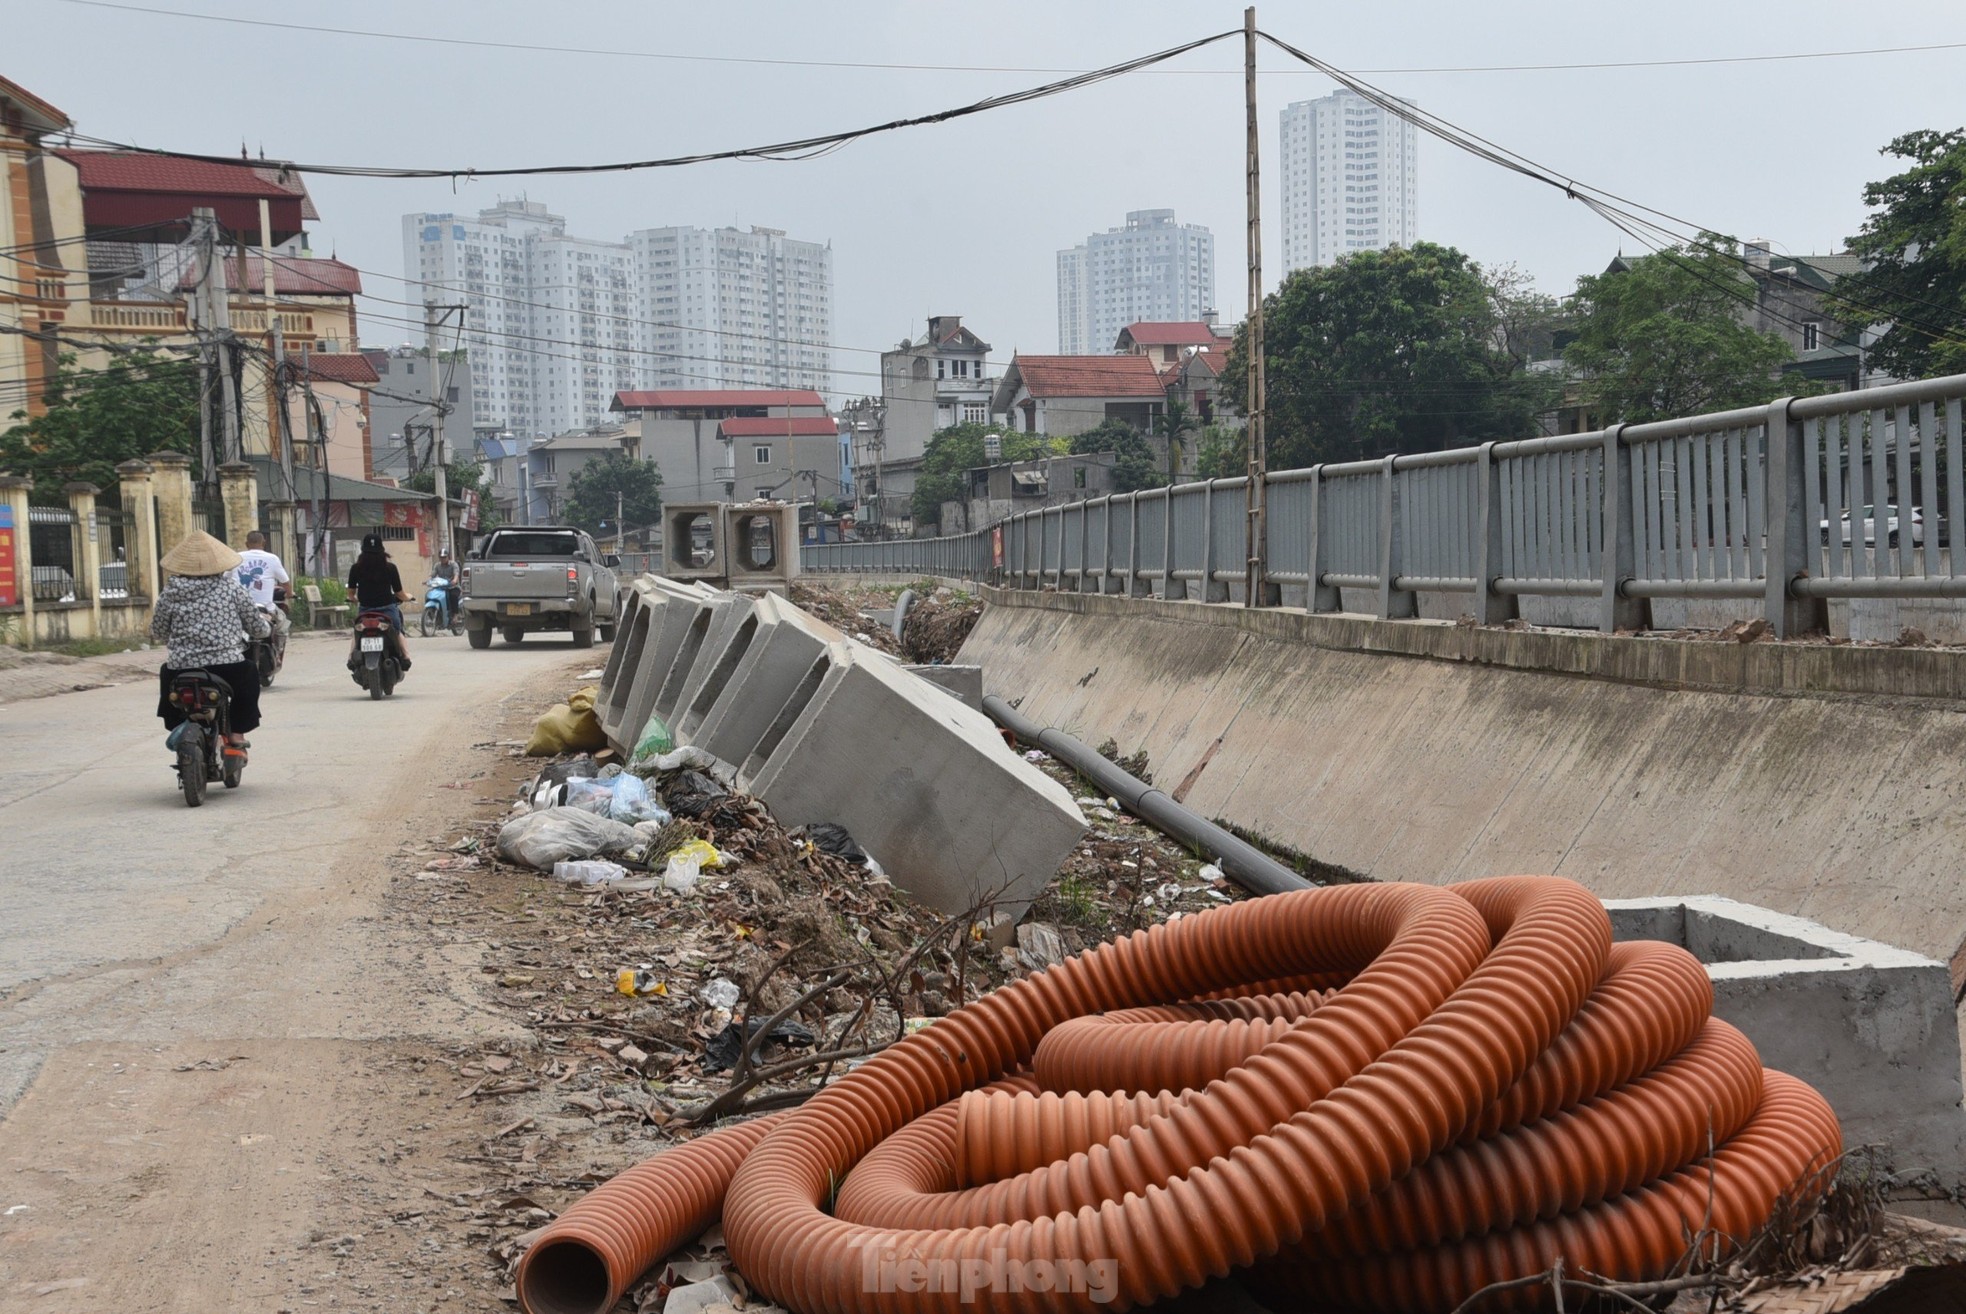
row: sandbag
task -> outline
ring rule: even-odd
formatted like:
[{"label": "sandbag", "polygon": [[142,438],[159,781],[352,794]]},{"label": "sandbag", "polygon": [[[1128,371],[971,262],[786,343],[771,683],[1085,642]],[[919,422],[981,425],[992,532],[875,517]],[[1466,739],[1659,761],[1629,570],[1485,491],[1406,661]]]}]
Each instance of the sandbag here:
[{"label": "sandbag", "polygon": [[593,709],[597,686],[587,686],[571,694],[566,703],[556,704],[538,718],[525,748],[527,756],[551,756],[563,753],[599,751],[607,746],[605,734]]},{"label": "sandbag", "polygon": [[549,873],[559,861],[630,853],[646,844],[646,838],[627,825],[596,814],[569,807],[552,807],[515,816],[500,828],[496,849],[503,860]]}]

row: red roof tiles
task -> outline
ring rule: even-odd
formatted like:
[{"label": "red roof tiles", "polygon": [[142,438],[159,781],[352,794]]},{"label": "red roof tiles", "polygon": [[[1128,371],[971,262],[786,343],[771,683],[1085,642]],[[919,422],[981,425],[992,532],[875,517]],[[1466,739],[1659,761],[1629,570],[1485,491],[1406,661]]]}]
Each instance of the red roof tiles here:
[{"label": "red roof tiles", "polygon": [[1158,322],[1142,321],[1127,326],[1121,331],[1120,342],[1141,346],[1213,346],[1223,341],[1215,332],[1212,326],[1204,322]]},{"label": "red roof tiles", "polygon": [[768,389],[685,390],[650,390],[617,392],[610,409],[618,411],[778,406],[785,407],[824,407],[825,401],[818,392],[810,390]]},{"label": "red roof tiles", "polygon": [[1145,357],[1132,355],[1100,356],[1027,356],[1020,353],[1011,362],[1032,397],[1136,397],[1160,399],[1165,390],[1152,362]]},{"label": "red roof tiles", "polygon": [[306,359],[307,374],[318,381],[357,384],[374,384],[380,381],[380,375],[363,353],[323,353],[309,355]]},{"label": "red roof tiles", "polygon": [[305,194],[299,183],[282,184],[264,175],[252,160],[242,160],[236,165],[134,152],[68,149],[56,152],[77,168],[81,186],[86,190],[188,193],[290,199]]},{"label": "red roof tiles", "polygon": [[731,438],[755,438],[817,436],[838,436],[837,422],[833,418],[824,416],[800,416],[796,417],[732,417],[719,422],[720,435]]}]

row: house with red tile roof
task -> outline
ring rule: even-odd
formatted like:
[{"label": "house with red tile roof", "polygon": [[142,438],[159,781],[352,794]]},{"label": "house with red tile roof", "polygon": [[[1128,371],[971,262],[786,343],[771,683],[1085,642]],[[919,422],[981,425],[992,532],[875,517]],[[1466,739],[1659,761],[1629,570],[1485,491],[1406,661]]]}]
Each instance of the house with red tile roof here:
[{"label": "house with red tile roof", "polygon": [[1195,351],[1226,351],[1232,337],[1210,321],[1174,322],[1141,321],[1122,328],[1114,345],[1115,353],[1146,355],[1161,365],[1176,363],[1185,355]]},{"label": "house with red tile roof", "polygon": [[[816,481],[822,498],[837,498],[841,481],[837,426],[822,395],[810,389],[629,389],[617,392],[609,410],[624,417],[624,450],[655,463],[663,477],[665,502],[691,502],[754,498],[759,488],[785,484],[777,496],[792,498],[791,479],[799,478],[798,494],[809,497]],[[816,480],[796,476],[797,470],[815,469]],[[752,425],[764,425],[763,436],[746,432]],[[761,463],[758,448],[769,449]]]},{"label": "house with red tile roof", "polygon": [[1038,356],[1019,353],[1013,357],[993,395],[992,410],[1005,416],[1016,431],[1066,438],[1094,429],[1109,419],[1123,419],[1143,433],[1152,431],[1165,406],[1166,390],[1153,362],[1141,355],[1079,356]]}]

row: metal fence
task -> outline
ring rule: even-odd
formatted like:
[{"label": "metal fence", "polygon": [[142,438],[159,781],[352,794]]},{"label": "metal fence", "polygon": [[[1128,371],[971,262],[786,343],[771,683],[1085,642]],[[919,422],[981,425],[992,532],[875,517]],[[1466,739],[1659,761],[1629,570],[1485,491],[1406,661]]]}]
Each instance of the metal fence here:
[{"label": "metal fence", "polygon": [[[1950,534],[1966,520],[1966,452],[1961,451],[1966,374],[1640,425],[1270,473],[1266,480],[1261,603],[1274,605],[1287,585],[1310,610],[1337,610],[1342,589],[1371,590],[1381,617],[1413,616],[1419,593],[1466,594],[1466,612],[1485,623],[1509,618],[1521,597],[1593,598],[1600,629],[1644,625],[1648,598],[1751,598],[1780,635],[1819,619],[1821,599],[1836,597],[1966,597],[1966,572],[1955,566]],[[1247,479],[1233,477],[1026,511],[979,532],[938,538],[804,546],[803,567],[808,572],[929,574],[988,579],[1009,586],[1225,600],[1243,593],[1249,564]]]},{"label": "metal fence", "polygon": [[68,602],[89,600],[77,594],[77,576],[83,556],[77,537],[73,513],[66,508],[30,506],[28,510],[29,556],[31,567],[32,596],[36,602]]}]

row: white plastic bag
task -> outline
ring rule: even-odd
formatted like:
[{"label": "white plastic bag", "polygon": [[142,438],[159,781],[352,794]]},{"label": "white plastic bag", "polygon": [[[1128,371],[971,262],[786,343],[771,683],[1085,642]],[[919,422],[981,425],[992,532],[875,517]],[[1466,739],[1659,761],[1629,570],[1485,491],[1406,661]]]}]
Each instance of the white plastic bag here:
[{"label": "white plastic bag", "polygon": [[501,827],[497,843],[498,854],[506,861],[549,873],[559,861],[629,853],[647,842],[631,827],[577,808],[555,807],[514,816]]},{"label": "white plastic bag", "polygon": [[555,879],[583,886],[595,886],[619,881],[627,875],[627,869],[616,863],[603,860],[563,860],[555,863],[552,873]]},{"label": "white plastic bag", "polygon": [[661,879],[665,888],[678,893],[689,893],[694,889],[700,877],[703,859],[700,853],[679,851],[670,855]]},{"label": "white plastic bag", "polygon": [[610,792],[610,800],[607,815],[617,821],[630,825],[651,821],[666,825],[671,819],[670,814],[656,801],[643,778],[626,772],[613,777],[606,783]]}]

